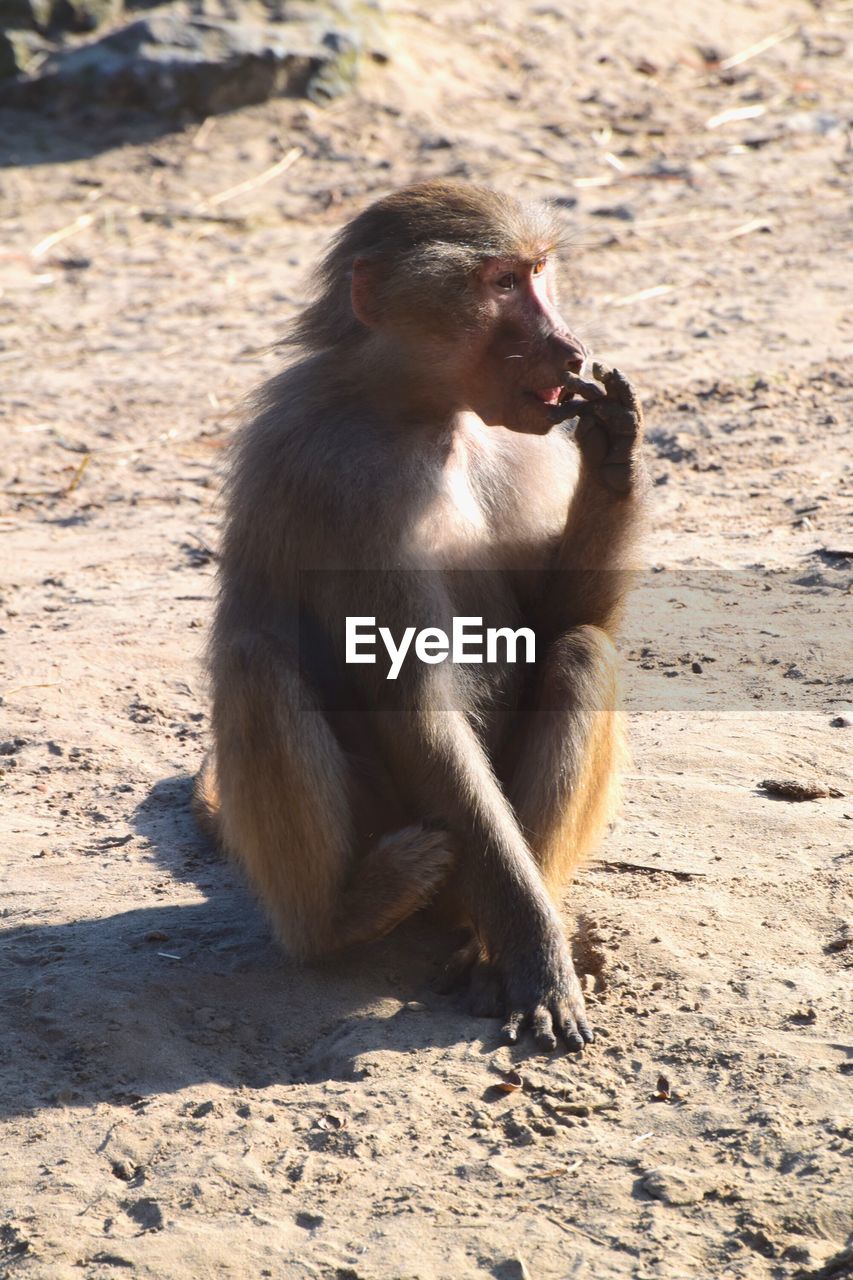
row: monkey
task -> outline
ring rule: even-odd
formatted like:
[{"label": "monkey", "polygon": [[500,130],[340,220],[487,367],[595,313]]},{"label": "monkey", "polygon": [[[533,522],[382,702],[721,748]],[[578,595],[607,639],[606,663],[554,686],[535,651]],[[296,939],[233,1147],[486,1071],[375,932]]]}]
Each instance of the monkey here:
[{"label": "monkey", "polygon": [[[293,356],[256,394],[249,417],[236,434],[226,480],[218,594],[209,647],[212,746],[195,783],[193,806],[198,820],[243,867],[286,951],[303,960],[380,937],[427,905],[467,928],[469,939],[447,971],[468,982],[475,1008],[501,1016],[503,1039],[514,1044],[529,1030],[540,1048],[579,1051],[594,1039],[557,903],[573,869],[600,839],[617,799],[624,748],[615,642],[645,502],[641,407],[622,373],[595,363],[557,310],[557,259],[565,245],[552,210],[483,187],[433,179],[394,192],[363,209],[339,232],[317,270],[313,295],[284,339]],[[377,663],[346,663],[343,632],[349,617],[367,617],[393,632],[449,625],[457,616],[534,629],[537,647],[533,664],[406,661],[392,682]]]}]

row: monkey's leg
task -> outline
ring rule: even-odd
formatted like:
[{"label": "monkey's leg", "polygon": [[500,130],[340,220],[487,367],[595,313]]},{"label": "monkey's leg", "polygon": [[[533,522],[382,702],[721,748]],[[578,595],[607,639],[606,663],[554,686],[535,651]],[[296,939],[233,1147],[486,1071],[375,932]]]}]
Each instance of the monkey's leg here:
[{"label": "monkey's leg", "polygon": [[595,847],[618,803],[620,770],[628,756],[618,704],[617,655],[612,641],[602,628],[578,625],[553,641],[548,649],[529,712],[513,744],[513,766],[506,779],[507,790],[545,882],[553,897],[566,883],[575,865]]},{"label": "monkey's leg", "polygon": [[[219,825],[223,845],[239,859],[288,951],[304,957],[383,935],[430,899],[447,872],[452,856],[447,833],[418,826],[395,831],[361,854],[353,828],[352,792],[356,786],[348,761],[313,694],[296,669],[260,637],[248,636],[223,647],[214,676],[215,787],[219,796]],[[213,783],[205,769],[200,790],[213,795]]]}]

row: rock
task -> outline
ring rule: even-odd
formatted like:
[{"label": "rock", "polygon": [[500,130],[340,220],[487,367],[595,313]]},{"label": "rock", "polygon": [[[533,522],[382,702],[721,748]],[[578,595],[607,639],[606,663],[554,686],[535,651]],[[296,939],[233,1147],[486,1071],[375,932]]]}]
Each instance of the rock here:
[{"label": "rock", "polygon": [[[84,104],[128,108],[164,115],[190,113],[202,117],[279,96],[305,96],[322,103],[350,89],[365,57],[387,61],[377,4],[345,5],[326,2],[304,8],[304,17],[288,4],[286,21],[267,21],[245,17],[211,17],[188,13],[183,6],[164,6],[97,39],[65,48],[55,48],[33,76],[20,75],[0,90],[0,104],[65,111]],[[97,7],[109,0],[72,0],[75,7]],[[11,60],[18,71],[27,70],[15,58]]]},{"label": "rock", "polygon": [[700,1202],[713,1188],[708,1179],[697,1173],[684,1170],[674,1166],[662,1165],[647,1172],[641,1179],[641,1187],[649,1196],[671,1206],[685,1205]]},{"label": "rock", "polygon": [[165,8],[102,38],[67,51],[60,50],[48,59],[38,76],[11,86],[8,93],[14,105],[35,106],[48,100],[64,109],[91,102],[171,114],[185,109],[203,115],[261,101],[278,93],[304,93],[311,76],[320,63],[307,38],[288,29],[288,44],[268,40],[267,29],[248,22],[197,22]]},{"label": "rock", "polygon": [[492,1269],[492,1275],[498,1280],[530,1280],[531,1274],[522,1258],[517,1255],[497,1263]]},{"label": "rock", "polygon": [[324,1224],[325,1218],[323,1214],[310,1212],[298,1212],[295,1217],[296,1224],[306,1230],[312,1230]]},{"label": "rock", "polygon": [[796,802],[808,801],[823,798],[843,798],[843,793],[836,788],[816,781],[805,781],[790,779],[766,779],[757,784],[759,789],[775,797]]},{"label": "rock", "polygon": [[610,218],[625,221],[633,221],[637,217],[634,211],[629,205],[623,204],[604,206],[590,210],[593,216]]}]

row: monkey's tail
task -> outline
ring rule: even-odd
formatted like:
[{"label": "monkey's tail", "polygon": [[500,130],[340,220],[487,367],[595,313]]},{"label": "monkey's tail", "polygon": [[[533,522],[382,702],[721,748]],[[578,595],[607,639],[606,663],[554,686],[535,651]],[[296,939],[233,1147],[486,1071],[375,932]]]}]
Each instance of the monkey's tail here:
[{"label": "monkey's tail", "polygon": [[217,845],[221,845],[220,800],[212,753],[208,752],[194,781],[191,802],[191,811],[201,831]]}]

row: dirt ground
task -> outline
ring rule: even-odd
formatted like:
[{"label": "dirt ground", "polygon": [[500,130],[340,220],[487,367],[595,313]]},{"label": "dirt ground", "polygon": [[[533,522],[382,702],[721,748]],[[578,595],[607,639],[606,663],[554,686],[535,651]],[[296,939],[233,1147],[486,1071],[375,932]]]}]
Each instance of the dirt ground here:
[{"label": "dirt ground", "polygon": [[[371,72],[358,97],[322,110],[285,100],[163,133],[147,122],[65,124],[4,113],[0,122],[0,319],[2,558],[2,924],[0,935],[0,1276],[46,1279],[247,1277],[420,1280],[851,1276],[850,872],[853,843],[851,592],[853,489],[851,267],[850,0],[680,3],[441,0],[438,6],[397,5],[392,62]],[[413,178],[448,173],[559,201],[575,245],[564,301],[572,326],[637,383],[647,409],[654,523],[622,645],[633,757],[622,816],[564,901],[599,1036],[582,1058],[499,1046],[496,1022],[473,1020],[431,989],[448,941],[419,920],[378,945],[304,972],[279,953],[238,875],[208,848],[188,816],[189,782],[205,748],[207,708],[202,656],[214,582],[219,470],[241,396],[279,365],[272,345],[300,302],[307,268],[336,226],[371,198]],[[764,778],[814,779],[845,794],[795,804],[759,790]],[[225,196],[297,149],[274,179]],[[502,1094],[499,1073],[516,1064],[524,1087]]]}]

